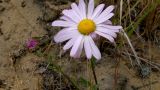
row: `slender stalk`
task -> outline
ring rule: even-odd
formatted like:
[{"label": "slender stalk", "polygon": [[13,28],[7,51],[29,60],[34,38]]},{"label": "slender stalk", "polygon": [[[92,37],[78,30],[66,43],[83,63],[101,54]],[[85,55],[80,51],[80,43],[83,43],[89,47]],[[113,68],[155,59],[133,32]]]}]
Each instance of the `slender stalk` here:
[{"label": "slender stalk", "polygon": [[[98,86],[98,84],[97,77],[95,72],[95,68],[93,59],[91,59],[90,62],[93,75],[94,76],[95,84]],[[97,90],[99,90],[99,88],[97,86]]]}]

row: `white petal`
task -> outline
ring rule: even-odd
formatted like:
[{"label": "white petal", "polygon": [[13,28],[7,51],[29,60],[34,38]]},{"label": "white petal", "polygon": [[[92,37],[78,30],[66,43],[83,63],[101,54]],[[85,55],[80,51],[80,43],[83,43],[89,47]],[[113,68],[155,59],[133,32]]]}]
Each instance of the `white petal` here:
[{"label": "white petal", "polygon": [[71,6],[73,10],[77,13],[77,16],[78,14],[81,20],[83,19],[83,16],[81,12],[80,11],[79,7],[76,5],[78,4],[72,3]]},{"label": "white petal", "polygon": [[55,26],[68,27],[74,26],[77,25],[71,22],[64,21],[60,20],[57,20],[52,22],[52,26]]},{"label": "white petal", "polygon": [[63,28],[63,29],[59,31],[59,32],[55,35],[60,37],[66,34],[70,34],[72,32],[76,32],[78,31],[74,28]]},{"label": "white petal", "polygon": [[97,29],[96,30],[109,35],[115,38],[117,37],[117,34],[114,32],[112,32],[114,31],[103,27],[97,27]]},{"label": "white petal", "polygon": [[69,33],[68,35],[64,35],[60,37],[55,36],[54,39],[56,43],[58,43],[63,42],[72,38],[72,37]]},{"label": "white petal", "polygon": [[101,54],[98,48],[95,44],[92,38],[90,37],[88,38],[89,40],[92,51],[93,56],[98,60],[102,59],[101,58]]},{"label": "white petal", "polygon": [[88,12],[87,18],[88,17],[90,20],[93,14],[94,8],[94,0],[89,0],[88,9],[87,13]]},{"label": "white petal", "polygon": [[100,26],[110,29],[115,30],[122,29],[122,26],[115,26],[102,24],[97,25]]},{"label": "white petal", "polygon": [[91,19],[94,19],[98,17],[101,13],[105,5],[103,4],[99,4],[101,5],[98,5],[94,11],[93,15],[92,15]]},{"label": "white petal", "polygon": [[111,18],[111,17],[115,15],[113,13],[109,13],[108,15],[102,17],[102,16],[99,17],[94,19],[94,22],[97,24],[103,23],[104,22]]},{"label": "white petal", "polygon": [[63,16],[59,18],[68,22],[71,22],[76,24],[77,23],[73,21],[73,20],[66,16]]},{"label": "white petal", "polygon": [[107,34],[97,31],[94,32],[101,36],[107,39],[111,42],[113,43],[114,42],[114,38],[111,36]]},{"label": "white petal", "polygon": [[104,11],[104,14],[108,14],[113,11],[114,7],[115,9],[114,5],[112,5],[108,6]]},{"label": "white petal", "polygon": [[91,49],[92,51],[89,41],[89,39],[87,39],[91,36],[85,36],[84,43],[84,47],[86,55],[88,59],[91,59],[92,54],[91,51],[92,53]]},{"label": "white petal", "polygon": [[83,36],[81,35],[79,35],[72,48],[70,54],[71,57],[75,57],[76,53],[77,53],[79,48],[81,44],[82,38],[83,40]]},{"label": "white petal", "polygon": [[93,40],[97,38],[97,34],[93,32],[93,33],[90,34],[90,35],[93,39]]},{"label": "white petal", "polygon": [[80,45],[74,57],[75,58],[80,58],[83,48],[84,39],[84,37],[81,41]]},{"label": "white petal", "polygon": [[82,12],[83,18],[84,20],[86,17],[86,5],[84,1],[85,0],[80,0],[79,3],[78,7],[79,7],[81,14]]},{"label": "white petal", "polygon": [[80,20],[77,14],[72,10],[63,10],[62,13],[66,16],[73,20],[74,22],[78,23]]},{"label": "white petal", "polygon": [[60,43],[58,42],[62,42],[77,36],[78,34],[79,36],[79,32],[76,30],[70,30],[67,28],[68,29],[64,29],[58,32],[54,37],[55,42]]},{"label": "white petal", "polygon": [[109,14],[113,11],[114,7],[113,5],[109,6],[98,16],[102,18],[103,17],[104,17]]},{"label": "white petal", "polygon": [[65,47],[64,45],[63,50],[66,50],[72,47],[74,43],[77,38],[76,37],[71,39],[65,44]]},{"label": "white petal", "polygon": [[109,20],[106,21],[102,24],[108,25],[112,25],[112,22]]},{"label": "white petal", "polygon": [[66,21],[73,21],[71,19],[66,16],[62,16],[62,17],[59,18]]}]

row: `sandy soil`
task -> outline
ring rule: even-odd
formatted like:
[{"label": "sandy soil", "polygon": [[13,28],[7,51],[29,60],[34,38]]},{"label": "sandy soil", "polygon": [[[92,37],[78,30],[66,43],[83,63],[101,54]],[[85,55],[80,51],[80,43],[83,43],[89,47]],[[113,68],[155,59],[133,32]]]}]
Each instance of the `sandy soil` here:
[{"label": "sandy soil", "polygon": [[[56,30],[57,28],[50,28],[49,23],[47,23],[41,22],[40,18],[44,17],[42,18],[47,22],[49,22],[57,18],[61,10],[65,8],[69,7],[70,2],[65,2],[64,5],[58,5],[57,3],[48,3],[48,9],[44,9],[42,1],[37,3],[37,0],[0,0],[0,90],[53,90],[51,89],[43,89],[44,85],[47,81],[44,80],[45,75],[49,74],[39,74],[36,72],[37,66],[39,63],[45,60],[44,58],[36,56],[35,54],[25,51],[24,45],[27,40],[32,37],[39,37],[43,36],[50,31],[47,31],[48,29],[52,30]],[[103,58],[96,66],[96,71],[97,77],[99,82],[100,90],[112,90],[115,86],[115,70],[119,70],[118,71],[117,82],[117,90],[160,90],[160,79],[159,72],[153,72],[149,75],[147,74],[145,78],[139,76],[134,68],[130,66],[130,62],[127,57],[123,58],[119,58],[120,61],[117,69],[115,69],[117,66],[117,58],[111,57],[104,53]],[[64,70],[67,74],[77,75],[77,77],[88,74],[88,69],[86,68],[86,64],[79,62],[79,61],[72,63],[66,54],[63,58],[56,58],[53,60],[54,62],[58,61],[62,61],[61,63],[65,67]],[[160,54],[160,48],[153,47],[151,53],[149,53],[155,61],[160,63],[159,59],[160,59],[159,52]],[[52,54],[57,55],[59,47],[58,45],[53,46]],[[51,31],[53,33],[56,33],[58,31]],[[16,60],[13,56],[17,56]],[[44,16],[44,11],[47,14]],[[45,23],[47,25],[41,25]],[[53,75],[49,75],[48,78]],[[53,1],[47,0],[51,2]]]},{"label": "sandy soil", "polygon": [[[18,64],[14,65],[13,66],[13,61],[11,57],[9,56],[13,53],[19,54],[18,51],[19,50],[22,48],[25,42],[26,41],[30,38],[32,37],[44,35],[46,33],[45,32],[42,27],[38,24],[38,19],[42,14],[40,9],[34,4],[32,0],[28,0],[25,2],[22,0],[2,0],[1,4],[0,2],[0,7],[5,9],[0,11],[0,18],[1,26],[0,26],[2,34],[0,36],[0,80],[2,84],[0,84],[0,88],[3,90],[40,90],[40,86],[41,80],[40,76],[36,74],[34,74],[35,64],[37,61],[42,60],[36,56],[32,54],[28,54],[19,60]],[[26,7],[22,7],[24,2],[25,6]]]}]

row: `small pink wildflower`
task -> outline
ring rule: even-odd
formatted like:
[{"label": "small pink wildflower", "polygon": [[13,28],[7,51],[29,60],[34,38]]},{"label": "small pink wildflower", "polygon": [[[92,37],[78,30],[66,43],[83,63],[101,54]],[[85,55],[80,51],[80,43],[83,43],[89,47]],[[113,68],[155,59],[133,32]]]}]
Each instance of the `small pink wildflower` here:
[{"label": "small pink wildflower", "polygon": [[38,42],[37,40],[33,39],[29,39],[26,44],[27,48],[29,49],[33,49],[37,46]]}]

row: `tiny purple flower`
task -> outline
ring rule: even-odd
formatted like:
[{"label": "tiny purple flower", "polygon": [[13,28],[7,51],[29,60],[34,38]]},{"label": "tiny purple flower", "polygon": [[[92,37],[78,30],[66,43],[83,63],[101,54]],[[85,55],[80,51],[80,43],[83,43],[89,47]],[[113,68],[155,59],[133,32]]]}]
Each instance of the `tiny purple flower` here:
[{"label": "tiny purple flower", "polygon": [[33,49],[37,46],[38,42],[37,40],[33,39],[29,39],[26,44],[27,48],[29,49]]}]

